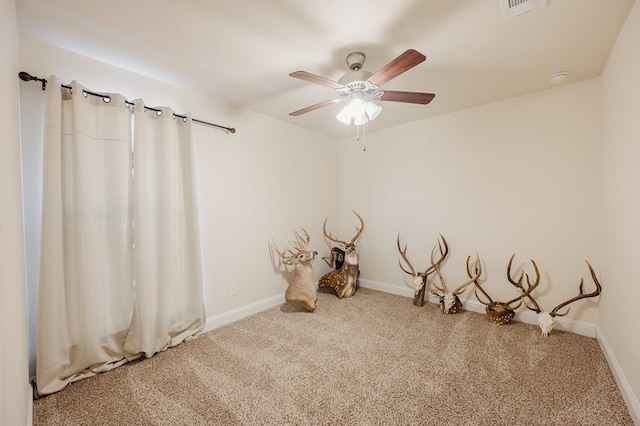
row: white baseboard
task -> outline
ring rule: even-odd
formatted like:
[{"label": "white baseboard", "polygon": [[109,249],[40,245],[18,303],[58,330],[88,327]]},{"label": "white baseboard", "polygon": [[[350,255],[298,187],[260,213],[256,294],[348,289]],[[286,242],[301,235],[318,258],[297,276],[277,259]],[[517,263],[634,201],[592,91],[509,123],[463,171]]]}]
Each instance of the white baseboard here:
[{"label": "white baseboard", "polygon": [[[209,331],[232,322],[281,304],[285,302],[284,293],[220,314],[207,318],[203,332]],[[560,318],[556,318],[554,329],[570,332],[581,335],[594,338],[596,337],[596,325],[591,323]],[[362,287],[411,298],[413,298],[414,290],[406,286],[405,287],[364,279],[358,279],[358,284]],[[537,325],[537,314],[530,311],[516,311],[515,320],[528,324]],[[485,307],[479,301],[467,298],[461,300],[465,309],[474,312],[481,313],[485,313]],[[437,299],[429,294],[426,300],[430,303],[438,303]]]},{"label": "white baseboard", "polygon": [[221,314],[215,315],[206,319],[205,327],[202,332],[206,332],[249,316],[279,305],[285,303],[284,293],[244,306],[232,310]]},{"label": "white baseboard", "polygon": [[[594,338],[596,337],[596,325],[591,323],[560,318],[556,318],[554,329],[571,332],[576,334]],[[371,280],[359,279],[359,285],[363,287],[407,297],[413,298],[415,291],[407,286],[403,286],[392,285]],[[476,300],[468,298],[460,298],[465,310],[485,314],[485,306]],[[531,311],[517,311],[514,320],[528,324],[538,325],[537,318],[537,314]],[[427,301],[434,304],[439,302],[433,295],[428,295]]]},{"label": "white baseboard", "polygon": [[615,356],[612,349],[600,328],[597,328],[597,340],[611,369],[616,382],[633,420],[636,425],[640,425],[640,403],[637,397],[634,393]]},{"label": "white baseboard", "polygon": [[27,422],[27,426],[32,426],[33,422],[33,407],[34,391],[33,386],[29,383],[28,393],[29,391],[28,402]]}]

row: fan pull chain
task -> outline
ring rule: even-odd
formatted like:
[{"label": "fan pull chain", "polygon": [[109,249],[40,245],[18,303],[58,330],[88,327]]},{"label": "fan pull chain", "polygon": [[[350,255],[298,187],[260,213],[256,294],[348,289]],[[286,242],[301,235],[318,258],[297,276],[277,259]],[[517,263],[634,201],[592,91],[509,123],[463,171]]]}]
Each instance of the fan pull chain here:
[{"label": "fan pull chain", "polygon": [[356,137],[356,141],[360,141],[360,128],[362,127],[363,150],[365,153],[366,151],[366,139],[365,124],[361,125],[356,126],[357,132]]}]

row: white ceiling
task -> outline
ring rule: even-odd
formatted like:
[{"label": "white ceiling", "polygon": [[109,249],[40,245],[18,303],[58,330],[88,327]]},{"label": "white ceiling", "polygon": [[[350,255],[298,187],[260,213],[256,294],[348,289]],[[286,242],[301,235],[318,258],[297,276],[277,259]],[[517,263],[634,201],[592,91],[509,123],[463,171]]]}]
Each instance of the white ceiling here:
[{"label": "white ceiling", "polygon": [[176,1],[148,0],[16,0],[19,31],[32,38],[169,83],[208,94],[217,99],[337,138],[352,136],[356,130],[335,120],[340,105],[333,105],[296,117],[289,117],[290,112],[336,97],[332,89],[289,77],[290,72],[301,70],[336,80],[348,71],[345,59],[350,51],[363,51],[367,57],[363,68],[373,73],[410,47],[426,55],[426,61],[384,85],[383,89],[435,93],[435,99],[428,105],[382,102],[383,112],[365,127],[368,132],[554,87],[547,76],[560,71],[570,71],[566,84],[599,76],[634,0],[547,0],[546,7],[507,22],[503,21],[501,0],[189,0]]}]

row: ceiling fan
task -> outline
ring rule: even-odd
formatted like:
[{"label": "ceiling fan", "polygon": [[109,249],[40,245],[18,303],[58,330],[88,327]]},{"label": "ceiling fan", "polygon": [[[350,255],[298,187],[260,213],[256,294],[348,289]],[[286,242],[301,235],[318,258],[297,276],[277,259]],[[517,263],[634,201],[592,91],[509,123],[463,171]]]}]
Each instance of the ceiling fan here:
[{"label": "ceiling fan", "polygon": [[292,77],[297,78],[334,89],[338,93],[338,98],[325,101],[290,113],[289,116],[297,116],[348,99],[352,99],[336,117],[347,124],[359,125],[373,119],[380,113],[381,108],[372,101],[387,101],[420,104],[428,104],[436,95],[429,93],[383,90],[379,87],[424,61],[427,57],[415,50],[409,49],[373,74],[362,69],[366,56],[361,52],[352,52],[347,56],[346,61],[351,71],[342,76],[337,82],[305,71],[298,71],[288,74]]}]

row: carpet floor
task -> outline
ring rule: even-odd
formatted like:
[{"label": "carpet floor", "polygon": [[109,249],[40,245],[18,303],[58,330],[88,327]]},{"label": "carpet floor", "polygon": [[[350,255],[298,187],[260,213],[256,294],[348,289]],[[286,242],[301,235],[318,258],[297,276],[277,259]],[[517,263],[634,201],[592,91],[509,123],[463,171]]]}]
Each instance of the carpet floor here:
[{"label": "carpet floor", "polygon": [[515,322],[504,325],[491,324],[485,315],[467,311],[444,316],[436,305],[413,306],[412,299],[359,287],[353,298],[339,299],[330,291],[320,291],[316,312],[310,313],[295,304],[284,304],[216,329],[151,358],[126,364],[116,369],[73,384],[59,392],[34,401],[33,425],[446,425],[634,425],[597,340],[555,329],[546,339],[536,326]]}]

